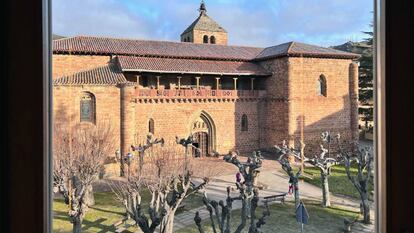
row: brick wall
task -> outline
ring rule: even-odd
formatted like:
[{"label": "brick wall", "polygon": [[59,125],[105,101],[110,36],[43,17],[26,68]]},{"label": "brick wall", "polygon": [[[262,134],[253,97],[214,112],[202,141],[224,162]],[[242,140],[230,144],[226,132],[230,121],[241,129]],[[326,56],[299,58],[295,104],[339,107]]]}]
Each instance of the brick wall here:
[{"label": "brick wall", "polygon": [[[303,121],[304,136],[306,147],[306,152],[311,153],[319,153],[320,136],[321,132],[330,131],[335,134],[339,132],[344,140],[352,140],[352,130],[357,128],[351,124],[351,99],[349,94],[350,86],[350,70],[351,60],[339,59],[296,58],[289,58],[289,129],[290,143],[298,147],[301,134]],[[325,77],[327,82],[327,96],[320,95],[318,92],[318,81],[322,73]]]},{"label": "brick wall", "polygon": [[261,62],[260,65],[274,74],[271,77],[267,78],[264,85],[267,91],[267,99],[260,104],[260,148],[270,148],[277,144],[281,143],[284,140],[288,140],[288,118],[289,114],[288,93],[288,64],[288,58],[281,58]]},{"label": "brick wall", "polygon": [[[356,139],[353,135],[357,131],[356,126],[351,119],[351,115],[357,106],[355,97],[351,100],[349,93],[352,88],[350,85],[355,85],[355,68],[351,69],[352,60],[335,59],[301,58],[293,57],[288,58],[280,58],[261,62],[260,65],[273,72],[272,76],[266,80],[266,87],[268,95],[267,100],[260,105],[261,118],[260,145],[263,148],[269,148],[286,140],[292,146],[299,148],[302,129],[302,120],[304,121],[303,130],[304,139],[307,153],[319,153],[320,135],[323,132],[328,130],[334,133],[341,133],[343,140],[349,140]],[[327,81],[327,97],[318,94],[318,78],[323,74]]]},{"label": "brick wall", "polygon": [[[134,98],[134,87],[126,87],[123,93],[119,87],[111,86],[57,86],[53,88],[54,95],[53,104],[55,122],[74,124],[79,122],[80,99],[81,93],[85,91],[93,93],[96,99],[97,122],[108,118],[117,136],[116,143],[126,153],[130,144],[144,142],[148,129],[148,121],[151,117],[155,122],[155,136],[164,138],[168,141],[173,142],[175,136],[184,137],[189,135],[193,121],[203,112],[209,115],[214,122],[216,133],[216,150],[220,153],[226,153],[233,148],[242,151],[249,151],[260,148],[268,148],[280,143],[284,140],[288,140],[291,145],[299,146],[303,118],[305,123],[303,127],[307,153],[319,153],[320,133],[329,129],[334,133],[341,133],[344,139],[351,140],[356,138],[357,126],[352,119],[356,117],[357,93],[352,92],[357,82],[357,71],[351,60],[334,59],[301,58],[289,57],[260,62],[261,65],[274,73],[265,82],[268,96],[267,100],[221,100],[183,101],[131,102]],[[110,60],[108,56],[86,56],[53,55],[53,76],[59,76],[81,71],[104,65]],[[325,76],[327,83],[327,97],[318,95],[317,83],[321,73]],[[244,113],[248,116],[249,129],[247,132],[241,131],[241,118]],[[188,77],[182,77],[183,84],[191,81]],[[121,136],[121,126],[125,134]],[[201,85],[207,80],[201,79]]]},{"label": "brick wall", "polygon": [[[114,139],[116,148],[120,148],[120,118],[121,114],[120,97],[120,89],[114,86],[55,86],[53,89],[53,120],[54,124],[60,124],[69,128],[79,123],[80,123],[80,99],[83,92],[87,92],[91,93],[95,96],[96,104],[96,120],[97,124],[104,123],[109,124],[114,134]],[[91,124],[89,123],[81,123],[84,124]]]},{"label": "brick wall", "polygon": [[69,75],[74,73],[99,67],[106,65],[110,60],[110,56],[83,55],[69,55],[53,54],[52,59],[52,73],[53,79],[60,77]]},{"label": "brick wall", "polygon": [[[145,142],[145,138],[148,132],[148,122],[150,118],[154,120],[155,129],[154,133],[156,137],[164,137],[168,144],[175,141],[175,136],[183,138],[188,136],[192,131],[193,122],[199,117],[202,112],[209,115],[214,123],[216,132],[216,140],[215,138],[216,150],[220,153],[226,153],[232,149],[237,149],[241,151],[250,151],[258,148],[259,144],[258,113],[258,101],[207,101],[187,101],[186,102],[180,101],[170,102],[162,101],[149,103],[139,102],[136,105],[136,139],[137,143]],[[244,113],[248,118],[248,131],[241,131],[241,118]]]}]

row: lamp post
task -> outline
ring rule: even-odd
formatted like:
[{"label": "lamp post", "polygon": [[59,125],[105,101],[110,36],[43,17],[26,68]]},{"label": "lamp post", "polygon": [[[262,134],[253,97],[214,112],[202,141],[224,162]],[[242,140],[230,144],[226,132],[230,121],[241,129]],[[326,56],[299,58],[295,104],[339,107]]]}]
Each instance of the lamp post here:
[{"label": "lamp post", "polygon": [[130,152],[129,152],[125,155],[127,156],[123,159],[126,161],[124,161],[128,166],[128,182],[130,179],[130,166],[133,159],[133,154]]},{"label": "lamp post", "polygon": [[115,156],[117,163],[119,160],[120,164],[120,176],[124,176],[124,165],[122,159],[123,159],[123,155],[122,157],[120,151],[118,148],[115,152]]}]

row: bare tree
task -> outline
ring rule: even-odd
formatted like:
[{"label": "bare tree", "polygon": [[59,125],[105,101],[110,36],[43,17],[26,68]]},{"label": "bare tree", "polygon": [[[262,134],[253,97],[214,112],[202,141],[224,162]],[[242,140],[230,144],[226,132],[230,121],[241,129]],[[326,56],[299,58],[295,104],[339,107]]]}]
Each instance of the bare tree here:
[{"label": "bare tree", "polygon": [[253,197],[253,189],[255,184],[257,183],[256,180],[260,172],[259,170],[262,165],[262,157],[260,151],[257,152],[255,151],[248,157],[246,162],[242,162],[238,159],[239,151],[234,151],[223,157],[224,161],[234,164],[238,168],[240,173],[244,179],[245,192],[246,197],[247,211],[247,216],[250,216],[250,202]]},{"label": "bare tree", "polygon": [[[143,157],[142,171],[135,169],[128,181],[122,184],[112,186],[119,200],[123,202],[128,213],[144,233],[153,233],[158,227],[160,233],[172,233],[175,213],[182,203],[186,198],[204,188],[208,182],[208,178],[204,178],[200,184],[194,186],[193,179],[193,172],[188,167],[182,154],[165,147],[153,151],[152,155]],[[146,213],[143,206],[148,203],[142,203],[141,193],[144,189],[148,189],[151,195],[149,206]]]},{"label": "bare tree", "polygon": [[[131,147],[133,151],[137,150],[139,154],[138,153],[139,159],[139,167],[138,172],[141,173],[137,175],[140,176],[143,168],[144,159],[145,151],[153,146],[153,145],[158,144],[164,145],[164,140],[163,138],[159,139],[153,139],[153,136],[150,132],[147,136],[146,144],[137,146],[131,145]],[[132,161],[129,161],[129,165],[131,162]],[[129,173],[128,177],[128,179],[130,175]],[[131,171],[127,172],[130,173],[130,172]]]},{"label": "bare tree", "polygon": [[[230,233],[231,229],[231,214],[233,203],[234,201],[238,200],[242,202],[241,216],[240,215],[241,221],[234,233],[240,233],[247,225],[248,218],[250,218],[249,233],[257,233],[262,232],[261,229],[264,224],[266,219],[270,214],[267,203],[265,203],[265,210],[259,219],[256,218],[256,210],[258,206],[259,198],[259,191],[254,185],[256,177],[259,172],[258,170],[262,164],[260,152],[255,152],[250,156],[248,157],[248,161],[244,163],[239,161],[238,156],[238,152],[232,152],[225,156],[224,155],[224,160],[237,166],[244,178],[244,182],[236,183],[239,194],[237,197],[231,197],[230,192],[231,188],[227,186],[227,193],[226,204],[222,201],[209,200],[205,194],[203,201],[210,215],[210,223],[214,233],[215,233],[219,230],[220,233]],[[201,219],[197,211],[194,220],[200,233],[204,232],[201,225]],[[216,226],[217,223],[218,228]]]},{"label": "bare tree", "polygon": [[54,167],[53,174],[55,191],[60,192],[64,198],[65,203],[69,205],[69,216],[73,226],[73,232],[78,233],[82,231],[81,226],[89,205],[88,196],[88,191],[93,197],[92,188],[92,184],[98,177],[103,165],[105,159],[113,150],[113,135],[110,126],[103,124],[101,125],[78,125],[71,130],[67,130],[56,127],[54,137],[54,155],[53,159]]},{"label": "bare tree", "polygon": [[302,172],[301,167],[297,173],[296,171],[296,175],[293,170],[287,157],[287,156],[292,155],[296,157],[301,157],[300,152],[288,147],[285,141],[283,141],[282,147],[280,147],[276,145],[275,147],[277,151],[279,154],[278,162],[281,164],[282,168],[286,173],[289,177],[289,182],[292,186],[294,194],[295,201],[295,205],[296,209],[298,207],[300,203],[300,199],[299,188],[298,182]]},{"label": "bare tree", "polygon": [[[372,149],[368,147],[362,148],[358,146],[353,146],[351,150],[345,150],[340,144],[340,154],[344,161],[347,176],[357,190],[360,196],[361,202],[361,211],[363,215],[363,222],[367,224],[370,223],[370,208],[368,198],[368,186],[370,181],[372,169],[373,156]],[[350,170],[354,164],[357,168],[357,174],[353,175]],[[339,136],[338,139],[339,142]]]},{"label": "bare tree", "polygon": [[[337,158],[331,158],[331,144],[333,143],[334,139],[329,132],[324,132],[321,136],[322,141],[328,145],[326,149],[323,144],[320,145],[321,151],[319,155],[312,158],[303,157],[304,161],[302,161],[312,165],[317,168],[320,172],[321,181],[322,185],[322,204],[325,208],[331,206],[330,200],[329,185],[329,181],[328,179],[331,174],[331,169],[332,167],[341,163]],[[291,149],[291,153],[296,159],[302,160],[301,154],[297,150]]]}]

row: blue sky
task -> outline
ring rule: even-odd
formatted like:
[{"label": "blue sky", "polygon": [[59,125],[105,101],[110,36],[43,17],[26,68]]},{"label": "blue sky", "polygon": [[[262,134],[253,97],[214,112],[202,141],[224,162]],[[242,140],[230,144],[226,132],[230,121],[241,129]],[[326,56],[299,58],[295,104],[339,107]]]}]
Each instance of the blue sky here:
[{"label": "blue sky", "polygon": [[[274,45],[290,41],[296,41],[325,46],[341,44],[347,41],[357,41],[367,37],[361,32],[370,30],[369,24],[373,21],[373,0],[205,0],[207,8],[207,13],[227,30],[229,34],[229,44],[236,45],[257,46],[261,47]],[[65,36],[84,35],[91,35],[112,37],[178,41],[183,30],[197,18],[200,0],[52,0],[53,33]]]}]

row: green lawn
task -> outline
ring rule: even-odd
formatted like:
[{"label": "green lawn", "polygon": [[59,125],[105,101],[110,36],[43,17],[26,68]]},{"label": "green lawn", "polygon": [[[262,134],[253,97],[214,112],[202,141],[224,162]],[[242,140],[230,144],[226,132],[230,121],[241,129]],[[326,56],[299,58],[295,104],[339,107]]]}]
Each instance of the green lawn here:
[{"label": "green lawn", "polygon": [[[359,213],[339,208],[325,208],[321,207],[320,203],[310,202],[304,202],[309,215],[309,224],[304,226],[304,232],[311,233],[309,232],[324,233],[343,232],[344,222],[344,217],[350,220],[357,217]],[[297,222],[294,213],[294,203],[285,203],[284,205],[278,204],[274,204],[270,206],[270,214],[263,228],[263,232],[274,233],[272,232],[295,233],[300,232],[300,226]],[[240,210],[235,210],[232,214],[232,233],[240,222]],[[198,233],[195,224],[186,228],[176,231],[176,233]],[[205,233],[212,233],[209,220],[204,220],[203,222]],[[262,215],[262,210],[260,207],[257,213],[258,217]],[[248,226],[246,226],[243,232],[248,232]]]},{"label": "green lawn", "polygon": [[[344,165],[333,166],[331,172],[331,176],[329,176],[329,188],[331,193],[344,195],[359,199],[359,195],[357,191],[354,186],[348,178],[345,169]],[[319,187],[322,187],[320,176],[320,170],[314,167],[305,167],[305,175],[313,178],[304,177],[305,181]],[[373,191],[373,183],[372,178],[369,184],[369,192]],[[351,173],[356,174],[357,172],[357,168],[351,168]]]},{"label": "green lawn", "polygon": [[[103,192],[101,193],[95,193],[95,205],[89,208],[89,210],[86,214],[83,224],[83,228],[84,232],[114,232],[115,228],[111,226],[116,222],[123,219],[125,210],[123,206],[115,199],[114,193],[110,192]],[[53,232],[72,232],[72,227],[67,214],[68,208],[62,199],[55,199],[53,203]],[[177,215],[181,212],[196,208],[202,205],[202,196],[198,195],[191,195],[185,202],[185,206],[182,210],[177,211]],[[149,192],[142,192],[143,203],[147,203],[150,198]],[[132,227],[128,229],[131,232],[135,232],[136,227]]]}]

